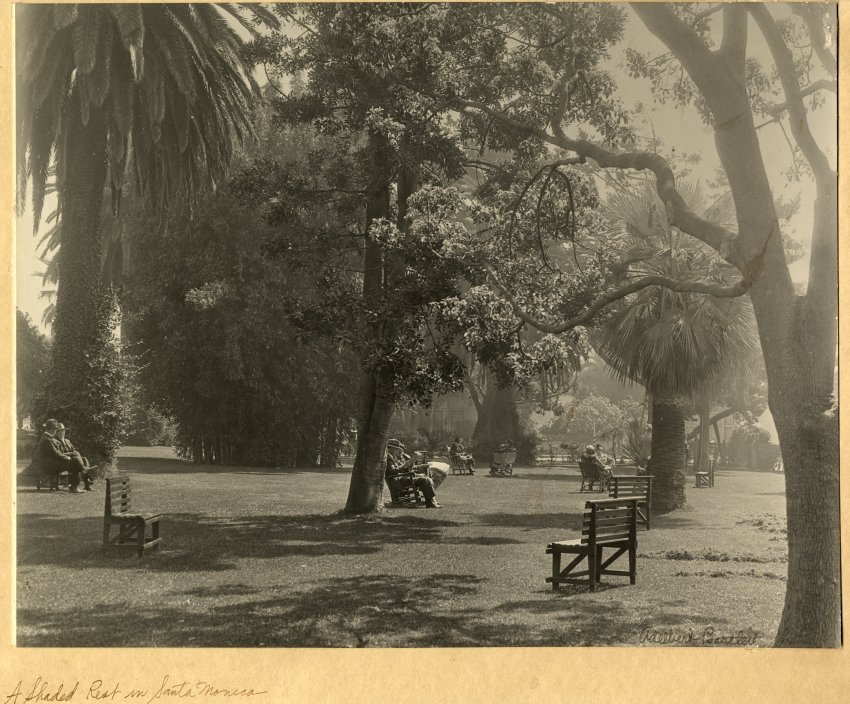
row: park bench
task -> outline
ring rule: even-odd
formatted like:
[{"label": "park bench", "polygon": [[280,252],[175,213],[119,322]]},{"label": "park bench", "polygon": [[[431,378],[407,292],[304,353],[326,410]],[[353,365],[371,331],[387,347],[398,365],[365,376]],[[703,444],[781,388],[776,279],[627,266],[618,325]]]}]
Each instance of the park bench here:
[{"label": "park bench", "polygon": [[[560,582],[588,575],[590,591],[595,591],[595,584],[600,581],[602,575],[628,576],[632,585],[636,583],[637,517],[637,498],[608,499],[588,500],[585,504],[581,538],[550,543],[546,548],[546,554],[552,554],[552,576],[545,579],[552,584],[553,590],[558,590]],[[608,569],[610,565],[627,552],[630,565],[628,571]],[[574,559],[562,570],[561,554],[575,555]],[[573,571],[586,558],[589,569],[577,572]],[[603,552],[607,548],[615,551],[603,561]]]},{"label": "park bench", "polygon": [[413,505],[424,501],[424,497],[420,491],[416,488],[414,481],[415,473],[411,469],[410,471],[399,473],[392,475],[385,475],[385,481],[390,492],[392,504],[401,506],[404,505]]},{"label": "park bench", "polygon": [[458,456],[452,453],[450,446],[446,446],[446,454],[450,461],[450,468],[453,475],[473,475],[473,469]]},{"label": "park bench", "polygon": [[[591,459],[583,456],[579,458],[578,463],[582,478],[582,483],[580,488],[580,492],[591,491],[596,491],[601,492],[605,490],[606,486],[605,480]],[[593,486],[595,482],[599,482],[599,486],[596,490]]]},{"label": "park bench", "polygon": [[608,485],[609,498],[630,498],[634,497],[638,499],[637,508],[637,519],[646,526],[647,530],[650,530],[651,507],[651,495],[652,475],[628,476],[618,476],[614,475]]},{"label": "park bench", "polygon": [[38,466],[35,471],[36,483],[36,488],[39,492],[43,485],[51,491],[58,490],[62,487],[69,487],[69,471],[64,471],[57,473],[43,472]]},{"label": "park bench", "polygon": [[[103,535],[104,552],[108,552],[112,546],[135,548],[140,558],[146,549],[158,550],[161,539],[159,534],[161,514],[150,515],[131,513],[131,498],[130,479],[127,475],[106,479],[106,490]],[[112,525],[118,525],[118,535],[111,537]],[[151,529],[151,535],[147,535],[148,525]]]},{"label": "park bench", "polygon": [[508,477],[512,476],[513,469],[513,465],[516,460],[517,450],[494,452],[492,463],[490,467],[491,475],[496,476]]},{"label": "park bench", "polygon": [[695,474],[695,488],[714,488],[714,478],[715,460],[710,458],[709,463],[708,471],[697,471]]}]

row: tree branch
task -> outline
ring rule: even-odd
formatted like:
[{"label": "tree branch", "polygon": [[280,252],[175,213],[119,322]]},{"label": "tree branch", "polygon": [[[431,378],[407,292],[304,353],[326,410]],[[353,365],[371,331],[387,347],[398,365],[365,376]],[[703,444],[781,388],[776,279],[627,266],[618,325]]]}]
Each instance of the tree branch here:
[{"label": "tree branch", "polygon": [[814,50],[817,54],[823,66],[831,76],[838,76],[838,67],[836,58],[828,47],[821,18],[816,15],[822,8],[815,8],[807,3],[802,5],[792,4],[791,9],[794,14],[802,18],[809,32]]},{"label": "tree branch", "polygon": [[525,124],[484,104],[458,99],[456,103],[459,107],[479,110],[497,119],[506,126],[533,135],[550,144],[593,160],[602,168],[645,170],[653,172],[656,178],[656,191],[667,208],[670,223],[682,231],[701,240],[717,251],[728,262],[741,270],[745,263],[735,247],[736,233],[700,216],[693,212],[676,189],[674,174],[666,159],[657,154],[645,152],[632,152],[616,153],[582,139],[572,139],[564,134],[554,135],[541,128]]},{"label": "tree branch", "polygon": [[736,3],[723,6],[723,32],[720,53],[733,62],[733,65],[737,71],[743,71],[746,58],[747,34],[747,7]]},{"label": "tree branch", "polygon": [[499,279],[494,270],[489,265],[485,267],[489,280],[498,293],[509,302],[516,316],[522,321],[543,332],[554,334],[560,334],[591,322],[598,313],[608,305],[627,296],[650,286],[660,286],[676,292],[685,292],[706,294],[721,298],[734,298],[745,294],[751,282],[742,281],[738,284],[727,286],[698,281],[684,281],[658,275],[642,277],[625,285],[612,290],[600,296],[582,313],[560,323],[547,323],[535,318],[526,312]]},{"label": "tree branch", "polygon": [[819,190],[834,180],[834,174],[825,155],[815,141],[809,128],[806,111],[791,52],[783,40],[781,33],[772,16],[765,5],[751,4],[749,10],[764,36],[777,68],[786,98],[791,132],[801,151],[811,166],[818,184]]},{"label": "tree branch", "polygon": [[[805,88],[801,89],[800,96],[804,98],[821,90],[827,90],[837,94],[837,83],[833,80],[821,79],[812,83]],[[768,109],[768,113],[775,116],[787,110],[788,110],[788,103],[784,102]]]},{"label": "tree branch", "polygon": [[[715,424],[736,412],[734,408],[727,408],[709,418],[708,426],[716,425]],[[692,439],[700,434],[700,426],[698,425],[687,435],[687,439]]]}]

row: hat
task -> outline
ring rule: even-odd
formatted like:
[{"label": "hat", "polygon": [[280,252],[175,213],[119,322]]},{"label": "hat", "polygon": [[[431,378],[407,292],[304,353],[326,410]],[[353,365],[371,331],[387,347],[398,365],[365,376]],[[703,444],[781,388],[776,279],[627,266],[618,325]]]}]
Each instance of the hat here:
[{"label": "hat", "polygon": [[65,430],[66,428],[66,427],[63,423],[59,422],[56,427],[57,430]]},{"label": "hat", "polygon": [[56,430],[60,424],[56,420],[51,418],[46,421],[43,427],[47,430]]},{"label": "hat", "polygon": [[387,447],[391,447],[400,449],[404,450],[405,446],[397,439],[391,439],[387,441]]},{"label": "hat", "polygon": [[595,454],[595,446],[590,444],[585,447],[585,453],[588,454]]}]

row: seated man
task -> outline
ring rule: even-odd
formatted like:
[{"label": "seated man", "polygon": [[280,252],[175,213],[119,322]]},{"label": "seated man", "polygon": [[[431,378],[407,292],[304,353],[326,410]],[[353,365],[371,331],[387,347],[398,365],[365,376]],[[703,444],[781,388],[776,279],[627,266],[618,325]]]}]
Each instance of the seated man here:
[{"label": "seated man", "polygon": [[44,426],[44,432],[39,441],[37,455],[42,469],[45,473],[57,475],[63,471],[69,471],[69,492],[74,493],[84,493],[79,487],[79,480],[81,475],[83,476],[86,490],[91,491],[91,480],[81,457],[77,451],[66,452],[64,447],[56,437],[60,424],[54,419],[48,419]]},{"label": "seated man", "polygon": [[[398,439],[390,439],[387,443],[386,466],[386,475],[389,477],[415,469],[411,458],[404,453],[404,447]],[[438,508],[442,507],[435,500],[435,489],[433,480],[426,474],[416,474],[413,479],[414,486],[421,492],[425,498],[427,508]]]},{"label": "seated man", "polygon": [[[604,461],[597,454],[595,447],[592,445],[587,445],[583,454],[583,459],[590,462],[597,474],[595,481],[600,481],[600,490],[604,489],[613,475],[613,471],[605,465]],[[606,459],[608,457],[603,455]]]},{"label": "seated man", "polygon": [[598,459],[608,468],[612,467],[614,463],[614,459],[603,451],[601,444],[597,443],[595,446],[595,454]]},{"label": "seated man", "polygon": [[496,475],[503,469],[502,465],[497,465],[495,461],[495,455],[505,453],[516,453],[516,448],[512,440],[509,439],[501,443],[496,450],[494,454],[494,459],[491,463],[489,475]]},{"label": "seated man", "polygon": [[474,474],[474,458],[469,454],[465,452],[465,449],[460,440],[459,437],[455,437],[454,441],[450,447],[450,458],[460,463],[468,470],[470,474]]}]

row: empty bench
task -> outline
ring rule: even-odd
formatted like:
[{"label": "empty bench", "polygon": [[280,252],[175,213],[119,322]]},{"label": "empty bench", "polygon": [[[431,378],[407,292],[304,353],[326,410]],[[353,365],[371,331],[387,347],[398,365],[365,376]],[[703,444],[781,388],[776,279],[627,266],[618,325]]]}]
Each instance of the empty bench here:
[{"label": "empty bench", "polygon": [[[106,553],[113,547],[135,548],[140,558],[146,550],[158,550],[160,542],[160,526],[161,514],[139,514],[131,512],[131,499],[130,478],[126,476],[106,478],[106,491],[103,534],[103,548]],[[118,527],[117,535],[111,536],[113,525]],[[150,535],[147,534],[150,526]]]},{"label": "empty bench", "polygon": [[[545,579],[552,584],[553,590],[558,590],[560,582],[588,576],[590,591],[595,591],[596,583],[600,581],[602,575],[628,576],[632,585],[636,583],[637,517],[637,498],[608,499],[588,500],[585,504],[581,537],[575,539],[550,543],[546,548],[546,553],[552,555],[552,574]],[[609,569],[610,565],[627,552],[630,568],[626,571]],[[574,559],[561,570],[561,554],[574,555]],[[585,558],[589,564],[587,570],[573,571]],[[603,561],[605,548],[615,551]]]},{"label": "empty bench", "polygon": [[638,499],[637,508],[637,518],[649,531],[651,514],[651,497],[652,475],[642,475],[638,476],[613,476],[608,484],[609,498],[630,498],[634,497]]},{"label": "empty bench", "polygon": [[715,460],[711,459],[709,463],[708,471],[697,471],[695,474],[695,488],[714,488],[714,478]]}]

